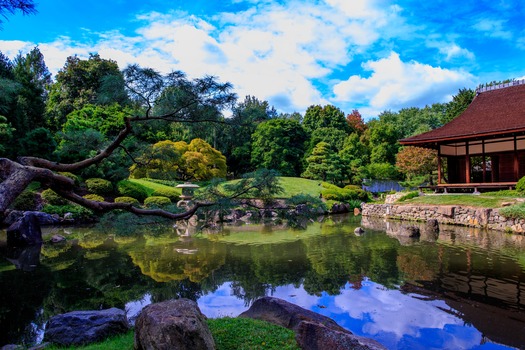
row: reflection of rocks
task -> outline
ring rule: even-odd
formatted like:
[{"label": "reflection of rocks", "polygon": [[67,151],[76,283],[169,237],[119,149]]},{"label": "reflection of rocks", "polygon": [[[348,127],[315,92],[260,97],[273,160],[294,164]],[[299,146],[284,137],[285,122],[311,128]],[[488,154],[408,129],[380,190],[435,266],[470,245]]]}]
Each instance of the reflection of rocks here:
[{"label": "reflection of rocks", "polygon": [[116,308],[106,309],[108,310],[76,311],[54,316],[48,322],[43,340],[65,346],[86,344],[101,341],[111,336],[127,332],[129,328],[129,325],[124,311]]},{"label": "reflection of rocks", "polygon": [[321,349],[325,350],[348,349],[385,349],[382,345],[373,340],[360,337],[354,335],[349,331],[343,328],[330,318],[305,309],[281,299],[270,297],[264,297],[255,301],[249,309],[238,316],[266,321],[293,330],[296,334],[296,339],[301,349]]},{"label": "reflection of rocks", "polygon": [[6,253],[6,259],[15,265],[17,269],[25,271],[34,271],[35,269],[40,263],[41,244],[36,244],[34,245],[26,246],[22,248],[10,246],[8,244],[8,249]]},{"label": "reflection of rocks", "polygon": [[135,349],[144,350],[154,349],[165,350],[171,349],[190,350],[201,349],[199,350],[211,349],[215,349],[215,343],[206,322],[206,318],[201,312],[196,302],[188,299],[177,299],[149,305],[144,308],[138,317],[135,324]]}]

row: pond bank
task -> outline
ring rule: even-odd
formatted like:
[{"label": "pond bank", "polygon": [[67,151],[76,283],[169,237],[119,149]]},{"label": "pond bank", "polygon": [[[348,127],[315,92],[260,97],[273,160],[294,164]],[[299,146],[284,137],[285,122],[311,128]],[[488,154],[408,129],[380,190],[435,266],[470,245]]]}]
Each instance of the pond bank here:
[{"label": "pond bank", "polygon": [[523,234],[525,233],[525,219],[519,219],[507,218],[499,214],[498,208],[478,208],[453,205],[440,206],[436,205],[411,205],[389,204],[362,204],[362,213],[363,217],[379,217],[387,219],[425,222],[431,219],[435,219],[441,224],[446,224],[488,229]]}]

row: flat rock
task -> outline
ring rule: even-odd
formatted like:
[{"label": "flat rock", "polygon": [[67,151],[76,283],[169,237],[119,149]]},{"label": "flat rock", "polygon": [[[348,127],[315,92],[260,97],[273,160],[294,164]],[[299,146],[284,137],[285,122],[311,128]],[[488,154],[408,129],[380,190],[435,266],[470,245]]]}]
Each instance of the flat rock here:
[{"label": "flat rock", "polygon": [[116,308],[110,309],[102,310],[76,311],[54,316],[48,321],[44,336],[44,341],[46,341],[64,346],[76,346],[101,341],[111,336],[127,332],[130,327],[124,310]]}]

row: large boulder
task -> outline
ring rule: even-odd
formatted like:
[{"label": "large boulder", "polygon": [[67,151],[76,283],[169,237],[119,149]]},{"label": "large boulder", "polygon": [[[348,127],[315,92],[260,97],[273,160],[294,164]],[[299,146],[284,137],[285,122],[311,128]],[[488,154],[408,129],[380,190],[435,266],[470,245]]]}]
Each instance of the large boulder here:
[{"label": "large boulder", "polygon": [[38,216],[32,212],[25,212],[22,217],[8,227],[7,232],[7,244],[11,246],[22,246],[33,245],[42,243],[42,234]]},{"label": "large boulder", "polygon": [[354,335],[349,331],[338,325],[335,321],[328,317],[321,315],[288,302],[284,300],[272,297],[264,297],[255,301],[249,309],[238,316],[262,320],[293,330],[296,335],[296,340],[298,344],[302,349],[311,350],[342,350],[347,349],[372,350],[381,350],[385,349],[382,345],[373,340],[360,337]]},{"label": "large boulder", "polygon": [[208,350],[215,349],[215,343],[206,322],[206,318],[201,312],[196,302],[188,299],[180,299],[167,301],[148,305],[142,310],[135,323],[135,349],[140,350],[166,350],[170,349],[187,350]]},{"label": "large boulder", "polygon": [[59,344],[63,346],[76,346],[101,341],[111,336],[127,332],[130,326],[124,311],[115,307],[110,309],[102,310],[76,311],[54,316],[48,321],[44,336],[44,341]]}]

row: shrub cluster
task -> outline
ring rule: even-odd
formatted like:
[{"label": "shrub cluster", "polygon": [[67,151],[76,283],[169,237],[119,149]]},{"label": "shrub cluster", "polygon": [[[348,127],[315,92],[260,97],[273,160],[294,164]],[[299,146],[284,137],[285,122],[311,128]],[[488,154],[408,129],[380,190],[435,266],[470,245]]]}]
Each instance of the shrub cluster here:
[{"label": "shrub cluster", "polygon": [[48,204],[56,206],[62,205],[66,205],[70,202],[60,196],[55,192],[51,189],[47,189],[43,191],[42,190],[41,196],[44,201]]},{"label": "shrub cluster", "polygon": [[118,192],[121,196],[130,197],[134,198],[140,202],[142,202],[149,196],[145,187],[139,184],[132,182],[128,180],[120,180],[117,185]]},{"label": "shrub cluster", "polygon": [[321,191],[321,196],[326,200],[331,200],[343,202],[355,201],[364,202],[368,201],[368,193],[357,186],[346,186],[349,188],[341,188],[332,184],[322,183],[322,185],[325,189]]},{"label": "shrub cluster", "polygon": [[94,214],[91,210],[76,204],[58,205],[54,205],[48,204],[43,207],[42,211],[49,214],[57,214],[63,217],[67,213],[71,213],[74,219],[79,220],[90,220],[94,218]]},{"label": "shrub cluster", "polygon": [[123,197],[116,197],[114,200],[115,203],[129,203],[134,205],[138,205],[139,203],[140,202],[136,199],[131,197],[121,196]]},{"label": "shrub cluster", "polygon": [[90,178],[85,181],[88,191],[99,195],[104,195],[109,194],[113,192],[113,186],[110,181],[100,178]]},{"label": "shrub cluster", "polygon": [[171,204],[171,200],[169,198],[161,196],[153,196],[146,198],[144,201],[144,205],[147,207],[161,207],[166,206]]},{"label": "shrub cluster", "polygon": [[86,194],[88,195],[84,195],[83,198],[90,200],[99,202],[103,202],[104,201],[104,197],[101,196],[96,194]]}]

